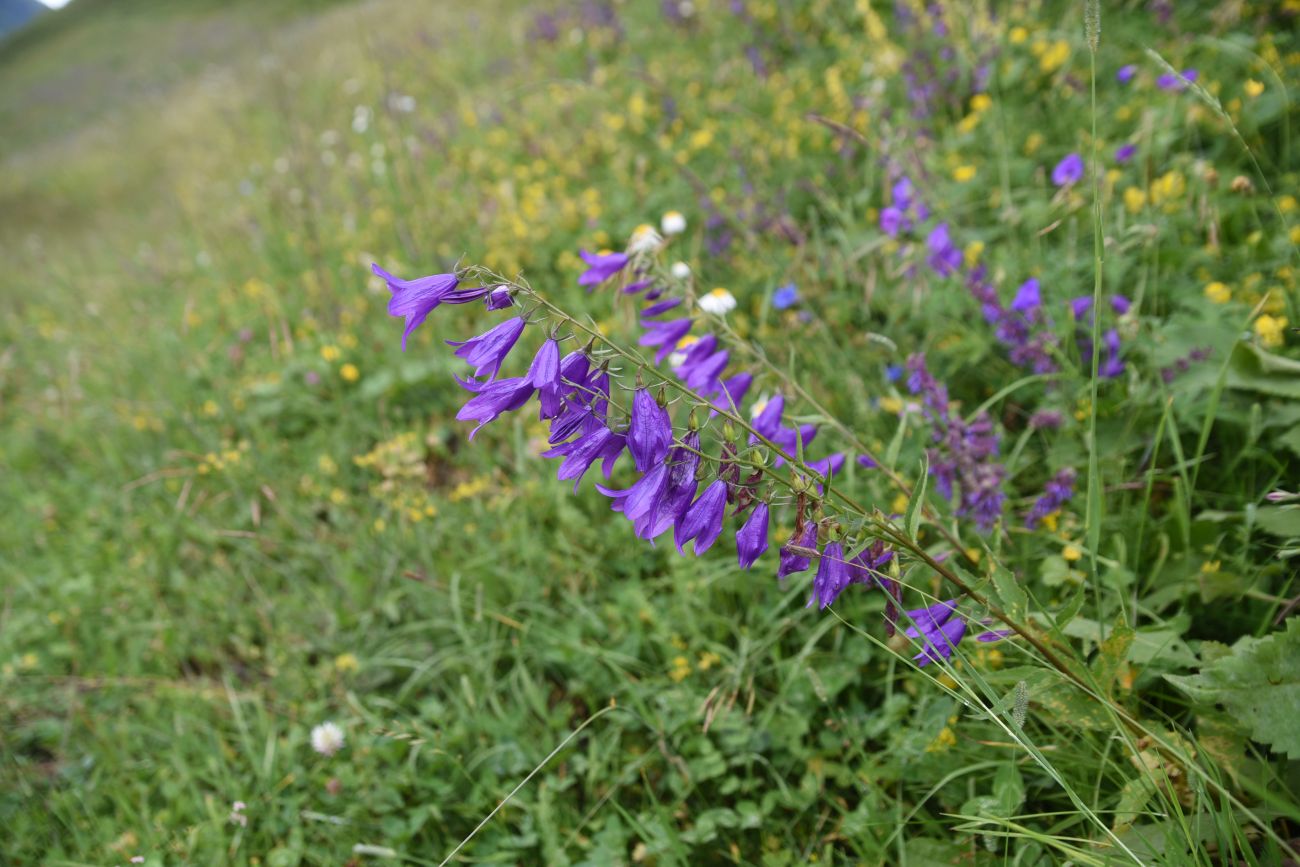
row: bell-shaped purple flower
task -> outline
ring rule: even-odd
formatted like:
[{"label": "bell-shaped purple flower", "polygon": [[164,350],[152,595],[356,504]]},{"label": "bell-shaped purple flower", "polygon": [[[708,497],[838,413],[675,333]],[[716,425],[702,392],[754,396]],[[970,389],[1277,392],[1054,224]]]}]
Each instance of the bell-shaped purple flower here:
[{"label": "bell-shaped purple flower", "polygon": [[561,383],[560,363],[558,343],[553,339],[547,339],[536,354],[527,374],[528,381],[537,390],[542,407],[541,418],[546,419],[555,417],[562,408],[560,387]]},{"label": "bell-shaped purple flower", "polygon": [[956,613],[956,600],[948,600],[920,609],[908,611],[908,617],[915,623],[904,632],[907,637],[921,641],[922,650],[912,658],[922,667],[941,659],[951,658],[956,647],[965,635],[967,628],[967,621]]},{"label": "bell-shaped purple flower", "polygon": [[1084,177],[1085,167],[1082,157],[1076,153],[1070,153],[1061,160],[1053,169],[1051,179],[1056,186],[1062,187],[1079,182]]},{"label": "bell-shaped purple flower", "polygon": [[458,412],[456,418],[460,420],[472,420],[480,423],[468,436],[471,440],[481,427],[494,420],[503,413],[516,410],[523,406],[533,394],[533,387],[526,377],[515,377],[495,381],[481,385],[476,394]]},{"label": "bell-shaped purple flower", "polygon": [[736,541],[739,565],[743,569],[750,569],[754,563],[769,547],[769,508],[767,503],[759,501],[744,524],[736,533]]},{"label": "bell-shaped purple flower", "polygon": [[817,523],[808,521],[804,526],[802,531],[792,536],[780,550],[780,561],[778,569],[778,579],[783,579],[789,575],[807,570],[810,564],[810,557],[795,549],[815,549],[817,534]]},{"label": "bell-shaped purple flower", "polygon": [[485,298],[485,304],[487,309],[491,311],[503,309],[510,307],[514,303],[509,290],[506,287],[502,286],[490,290]]},{"label": "bell-shaped purple flower", "polygon": [[637,469],[643,472],[663,460],[672,441],[671,419],[665,408],[661,407],[647,389],[642,388],[635,392],[627,437],[629,449]]},{"label": "bell-shaped purple flower", "polygon": [[838,596],[850,582],[850,574],[848,566],[844,559],[841,543],[834,541],[827,544],[822,553],[813,585],[812,593],[806,605],[810,608],[815,602],[821,610],[834,603]]},{"label": "bell-shaped purple flower", "polygon": [[1117,71],[1116,76],[1117,81],[1122,84],[1128,84],[1135,77],[1137,70],[1137,65],[1129,64],[1123,66]]},{"label": "bell-shaped purple flower", "polygon": [[1038,278],[1030,278],[1019,287],[1011,305],[1011,309],[1024,315],[1029,316],[1041,307],[1041,297],[1040,284]]},{"label": "bell-shaped purple flower", "polygon": [[408,337],[447,296],[455,291],[458,285],[458,279],[455,274],[437,274],[408,281],[399,279],[376,264],[372,264],[372,272],[385,280],[392,295],[389,304],[389,315],[405,318],[405,324],[401,343],[405,351]]},{"label": "bell-shaped purple flower", "polygon": [[474,376],[481,377],[487,374],[489,380],[495,379],[501,364],[523,332],[526,322],[521,316],[504,321],[480,336],[462,342],[446,341],[449,345],[460,347],[453,353],[475,367]]},{"label": "bell-shaped purple flower", "polygon": [[678,522],[692,503],[698,488],[696,473],[700,460],[701,437],[698,431],[688,431],[682,438],[680,446],[675,446],[669,453],[667,462],[669,469],[667,482],[658,502],[654,507],[647,531],[642,534],[644,538],[654,539]]},{"label": "bell-shaped purple flower", "polygon": [[727,498],[727,483],[721,479],[715,479],[686,511],[677,525],[674,535],[674,540],[679,552],[684,554],[683,545],[693,539],[695,543],[694,550],[697,556],[702,555],[711,547],[721,533]]},{"label": "bell-shaped purple flower", "polygon": [[624,449],[626,442],[623,436],[615,433],[602,425],[594,428],[575,439],[543,453],[543,457],[564,457],[556,476],[561,480],[573,479],[575,493],[581,480],[593,463],[600,459],[604,462],[602,469],[605,478],[609,478],[615,461]]},{"label": "bell-shaped purple flower", "polygon": [[658,346],[655,359],[657,364],[662,363],[663,359],[674,351],[678,343],[691,329],[692,323],[691,318],[680,318],[674,320],[649,322],[643,321],[642,324],[647,330],[638,340],[639,345],[648,346]]},{"label": "bell-shaped purple flower", "polygon": [[579,278],[578,282],[580,286],[595,286],[612,277],[623,269],[628,264],[629,258],[626,254],[618,253],[593,254],[581,249],[579,254],[589,267]]}]

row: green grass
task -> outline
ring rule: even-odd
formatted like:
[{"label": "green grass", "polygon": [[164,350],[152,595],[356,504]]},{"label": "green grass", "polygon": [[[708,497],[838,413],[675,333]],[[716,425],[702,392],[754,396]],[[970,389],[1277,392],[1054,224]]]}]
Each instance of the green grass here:
[{"label": "green grass", "polygon": [[[1095,118],[1103,157],[1131,138],[1140,157],[1103,184],[1104,289],[1131,297],[1139,314],[1124,324],[1130,376],[1093,385],[1063,305],[1093,289],[1093,221],[1086,193],[1055,191],[1046,176],[1066,151],[1089,152],[1088,53],[1076,4],[1005,4],[995,23],[963,9],[951,38],[963,83],[946,90],[918,139],[895,61],[938,45],[879,7],[882,34],[854,3],[751,3],[749,20],[712,0],[686,28],[667,23],[656,2],[619,5],[623,34],[566,19],[555,44],[529,38],[538,10],[521,3],[150,3],[82,0],[0,47],[0,498],[0,860],[7,864],[344,864],[350,859],[438,864],[535,771],[456,857],[490,863],[1278,864],[1300,831],[1297,763],[1164,679],[1204,669],[1241,637],[1283,635],[1275,620],[1296,592],[1294,512],[1264,500],[1269,490],[1300,488],[1300,409],[1294,334],[1259,355],[1239,339],[1259,304],[1296,324],[1293,100],[1300,55],[1285,2],[1233,19],[1233,3],[1179,11],[1166,30],[1142,7],[1104,11]],[[671,252],[741,300],[729,324],[800,381],[847,430],[910,477],[928,444],[916,418],[896,437],[906,392],[884,369],[921,350],[967,412],[985,403],[1001,428],[1012,497],[1005,534],[943,519],[981,559],[969,577],[1007,609],[1023,605],[1103,703],[1070,686],[1024,643],[966,646],[958,668],[914,670],[905,641],[884,637],[881,593],[846,593],[832,613],[806,609],[807,575],[777,584],[770,553],[753,572],[738,571],[727,539],[701,559],[642,544],[589,483],[576,495],[537,457],[546,430],[526,416],[494,423],[468,443],[443,339],[474,333],[487,319],[478,310],[437,311],[403,353],[370,262],[410,277],[469,261],[525,276],[551,299],[630,343],[635,308],[576,288],[576,248],[612,246],[671,208],[691,223]],[[889,157],[907,163],[962,244],[979,240],[1005,300],[1026,276],[1040,276],[1061,339],[1063,375],[1050,384],[1011,365],[961,282],[905,275],[896,248],[877,228]],[[1061,466],[1080,469],[1079,493],[1052,528],[1029,533],[1017,518]],[[1156,90],[1145,46],[1200,74],[1222,107]],[[850,468],[844,490],[889,512],[899,494],[878,474]],[[1090,547],[1085,517],[1089,427],[1094,422],[1102,521]],[[994,45],[988,109],[963,100],[971,67]],[[311,751],[309,730],[327,719],[345,728],[347,747],[332,758]],[[735,238],[727,254],[709,254],[708,202]],[[773,290],[797,282],[805,317],[772,308]],[[1212,356],[1165,383],[1159,371],[1202,346]],[[824,424],[814,456],[846,446],[843,432]],[[1060,411],[1059,432],[1027,427],[1034,409]],[[1141,64],[1144,87],[1113,84],[1120,64]],[[905,579],[927,594],[941,592],[931,573],[910,566]],[[777,76],[756,77],[744,49],[754,43]],[[1217,279],[1233,291],[1230,304],[1209,303],[1202,287]],[[936,553],[946,545],[927,518],[920,540]],[[1129,208],[1127,188],[1164,197]],[[246,826],[229,820],[232,802],[246,801]],[[978,572],[996,559],[1016,580]]]}]

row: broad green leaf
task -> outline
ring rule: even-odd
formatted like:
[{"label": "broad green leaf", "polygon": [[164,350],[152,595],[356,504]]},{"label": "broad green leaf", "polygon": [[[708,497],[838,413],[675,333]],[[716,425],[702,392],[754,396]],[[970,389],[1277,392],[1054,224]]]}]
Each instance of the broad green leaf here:
[{"label": "broad green leaf", "polygon": [[1229,388],[1251,391],[1283,397],[1300,399],[1300,362],[1271,354],[1251,344],[1238,343],[1230,359],[1227,383]]},{"label": "broad green leaf", "polygon": [[1300,507],[1293,506],[1272,506],[1259,508],[1255,517],[1256,524],[1267,533],[1283,538],[1300,537]]},{"label": "broad green leaf", "polygon": [[1294,759],[1300,758],[1300,666],[1300,617],[1287,620],[1286,629],[1263,638],[1245,637],[1235,644],[1230,655],[1222,656],[1192,676],[1166,676],[1169,680],[1197,702],[1222,706],[1253,738]]}]

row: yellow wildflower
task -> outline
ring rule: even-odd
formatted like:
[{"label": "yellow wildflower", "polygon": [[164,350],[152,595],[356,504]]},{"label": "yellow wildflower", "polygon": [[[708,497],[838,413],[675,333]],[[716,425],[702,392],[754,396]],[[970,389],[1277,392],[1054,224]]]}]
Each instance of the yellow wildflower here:
[{"label": "yellow wildflower", "polygon": [[1276,316],[1265,314],[1258,317],[1255,321],[1254,330],[1261,346],[1268,348],[1275,348],[1281,346],[1284,341],[1284,333],[1288,324],[1288,319],[1283,316]]},{"label": "yellow wildflower", "polygon": [[1206,298],[1212,302],[1218,304],[1223,304],[1229,302],[1232,296],[1229,288],[1223,283],[1219,281],[1215,281],[1208,284],[1204,287],[1204,293]]}]

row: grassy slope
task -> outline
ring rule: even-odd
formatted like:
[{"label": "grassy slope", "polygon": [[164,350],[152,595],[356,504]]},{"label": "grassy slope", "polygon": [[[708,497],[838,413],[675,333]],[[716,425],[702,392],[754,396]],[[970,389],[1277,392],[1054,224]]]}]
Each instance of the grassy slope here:
[{"label": "grassy slope", "polygon": [[[785,188],[792,214],[814,213],[827,237],[794,251],[766,236],[716,277],[759,298],[775,273],[797,278],[835,320],[902,336],[962,334],[947,298],[862,304],[860,288],[886,278],[860,265],[876,165],[865,159],[835,178],[834,138],[800,115],[838,109],[826,65],[850,77],[861,65],[849,37],[803,36],[785,85],[755,86],[730,20],[716,10],[697,36],[670,31],[650,4],[636,12],[623,46],[598,29],[576,50],[525,42],[531,16],[509,3],[474,12],[388,0],[270,19],[263,6],[170,4],[161,15],[108,14],[81,0],[87,11],[0,53],[5,141],[0,236],[6,347],[0,358],[4,501],[16,504],[2,541],[0,849],[15,863],[114,863],[138,852],[154,863],[342,863],[357,842],[393,848],[436,863],[551,747],[599,708],[617,703],[476,842],[476,857],[603,864],[647,853],[665,862],[803,863],[813,851],[870,862],[979,856],[985,844],[943,817],[1022,785],[1032,808],[1064,818],[1032,821],[1036,833],[1096,834],[1048,776],[982,743],[1003,733],[970,718],[950,744],[958,705],[938,689],[903,676],[896,659],[828,617],[802,610],[802,589],[780,593],[764,572],[739,573],[728,558],[681,559],[635,544],[597,496],[573,497],[533,458],[539,429],[525,422],[498,425],[467,447],[446,383],[451,366],[426,332],[402,356],[365,267],[372,255],[412,273],[468,255],[571,287],[575,243],[597,245],[671,206],[687,210],[698,193],[675,167],[678,153],[705,185],[737,194],[732,155],[746,153],[752,182]],[[1128,759],[1044,713],[1033,722],[1038,744],[1072,743],[1060,772],[1102,810],[1112,809],[1131,774]],[[860,407],[878,390],[872,348],[860,343],[815,361],[822,377],[845,377],[839,405],[868,436],[888,437],[893,425]],[[1133,228],[1135,279],[1172,298],[1197,262],[1164,263]],[[1165,107],[1149,114],[1152,148],[1173,154],[1205,129]],[[1036,228],[1042,181],[1017,161],[1013,218]],[[346,726],[348,751],[329,761],[306,748],[309,727],[329,717]],[[1022,158],[1019,131],[978,140],[988,176]],[[1073,217],[1056,266],[1083,281],[1090,248]],[[1171,561],[1193,595],[1201,555],[1186,545]],[[1075,33],[1071,18],[1026,17],[1046,38]],[[1069,147],[1082,120],[1055,116],[1044,131]],[[1272,611],[1243,608],[1224,636],[1265,623]],[[754,303],[747,323],[758,333],[789,325]],[[659,114],[663,95],[678,99],[690,126],[675,128]],[[1034,230],[992,227],[987,239],[1040,244]],[[1242,573],[1272,581],[1248,546],[1239,556]],[[470,332],[469,313],[438,325],[438,338]],[[848,616],[873,624],[879,601],[858,600]],[[1078,449],[1063,437],[1043,460],[1077,460]],[[233,800],[249,803],[247,829],[226,821]],[[398,93],[416,96],[413,115],[384,108]],[[1038,842],[1015,841],[1025,863],[1047,857]],[[358,104],[374,110],[365,132],[350,132]],[[954,370],[989,349],[976,343],[957,352]],[[641,94],[645,129],[637,130],[630,95]],[[956,187],[958,212],[982,203]],[[1108,435],[1132,437],[1118,413]],[[1176,534],[1172,514],[1149,532]],[[1200,391],[1183,405],[1195,423]],[[1121,47],[1149,36],[1119,32]],[[1212,320],[1198,334],[1231,332]]]}]

